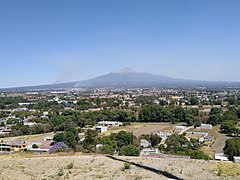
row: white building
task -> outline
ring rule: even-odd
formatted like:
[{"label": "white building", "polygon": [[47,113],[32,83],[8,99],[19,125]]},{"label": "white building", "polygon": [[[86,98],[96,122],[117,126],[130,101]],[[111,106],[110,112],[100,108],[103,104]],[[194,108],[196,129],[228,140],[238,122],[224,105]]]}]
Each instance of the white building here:
[{"label": "white building", "polygon": [[159,150],[156,148],[146,148],[142,150],[141,153],[142,155],[155,154],[159,154]]},{"label": "white building", "polygon": [[98,126],[96,127],[96,131],[97,131],[101,133],[103,133],[107,131],[107,127],[105,126]]},{"label": "white building", "polygon": [[182,130],[186,129],[186,126],[175,126],[174,129],[177,130]]},{"label": "white building", "polygon": [[106,127],[115,126],[120,126],[124,124],[122,122],[114,121],[100,121],[99,123],[98,121],[98,126],[108,126]]},{"label": "white building", "polygon": [[162,140],[166,140],[168,136],[169,137],[172,133],[170,132],[159,132],[156,134],[160,137],[161,137]]},{"label": "white building", "polygon": [[147,148],[145,147],[150,147],[151,145],[151,143],[144,139],[141,139],[140,143],[140,147]]},{"label": "white building", "polygon": [[233,157],[234,161],[235,162],[236,162],[240,163],[240,157],[238,156],[239,157],[235,156]]},{"label": "white building", "polygon": [[212,125],[210,124],[201,124],[200,128],[203,129],[207,129],[211,130],[212,129]]},{"label": "white building", "polygon": [[215,160],[226,161],[228,161],[228,158],[223,154],[225,153],[216,153],[215,156]]}]

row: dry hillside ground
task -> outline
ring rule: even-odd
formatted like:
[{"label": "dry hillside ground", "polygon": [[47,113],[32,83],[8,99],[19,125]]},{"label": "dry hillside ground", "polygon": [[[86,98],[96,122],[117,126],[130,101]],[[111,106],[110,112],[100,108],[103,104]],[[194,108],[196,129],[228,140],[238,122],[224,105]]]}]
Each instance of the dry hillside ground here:
[{"label": "dry hillside ground", "polygon": [[[89,180],[93,179],[112,180],[136,180],[149,179],[153,180],[166,179],[195,179],[199,180],[206,179],[210,180],[213,179],[240,179],[240,165],[230,162],[223,163],[219,162],[205,161],[186,159],[161,159],[134,157],[110,157],[98,155],[72,155],[70,156],[58,156],[42,157],[20,158],[12,156],[0,156],[0,169],[1,179],[17,179],[30,180],[37,179],[41,180],[46,179],[71,179],[82,180],[80,179]],[[124,161],[131,162],[130,169],[124,169]],[[231,173],[229,169],[231,169]]]}]

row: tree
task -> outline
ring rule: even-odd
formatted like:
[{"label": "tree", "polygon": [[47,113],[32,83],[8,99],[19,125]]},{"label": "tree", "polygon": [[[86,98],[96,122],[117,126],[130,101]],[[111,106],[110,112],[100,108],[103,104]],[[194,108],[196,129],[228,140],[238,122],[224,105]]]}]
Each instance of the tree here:
[{"label": "tree", "polygon": [[198,105],[199,102],[197,97],[191,97],[189,102],[190,102],[191,105]]},{"label": "tree", "polygon": [[101,152],[105,154],[110,154],[111,156],[114,152],[116,150],[112,147],[114,146],[108,145],[103,145],[105,146],[101,147]]},{"label": "tree", "polygon": [[233,157],[236,156],[240,156],[240,139],[238,138],[234,138],[236,139],[230,139],[226,140],[224,149],[222,150],[224,150],[224,154],[226,154],[227,155],[229,160],[233,160]]},{"label": "tree", "polygon": [[231,134],[235,132],[236,126],[235,122],[231,120],[226,120],[228,121],[225,121],[221,124],[220,129],[223,133]]},{"label": "tree", "polygon": [[208,123],[212,124],[213,125],[219,124],[221,120],[221,109],[219,108],[213,107],[215,108],[212,108],[209,114],[209,118]]},{"label": "tree", "polygon": [[194,128],[199,127],[201,126],[201,122],[198,118],[197,120],[195,120],[194,124]]},{"label": "tree", "polygon": [[156,147],[161,141],[161,137],[160,137],[156,134],[151,134],[149,138],[150,144],[151,142],[152,147]]},{"label": "tree", "polygon": [[85,149],[90,152],[93,152],[95,149],[97,143],[96,138],[98,133],[95,131],[93,131],[89,130],[86,135],[84,142],[83,140],[83,145],[84,149]]},{"label": "tree", "polygon": [[184,148],[183,147],[187,145],[188,147],[190,143],[189,142],[184,135],[179,135],[173,134],[167,138],[165,142],[166,146],[167,146],[166,149],[167,150],[171,152],[179,153],[177,152],[179,151],[184,151]]},{"label": "tree", "polygon": [[120,131],[117,135],[117,146],[120,148],[124,146],[126,146],[133,143],[133,137],[132,133],[131,133],[124,131]]},{"label": "tree", "polygon": [[55,134],[53,139],[55,143],[59,142],[63,142],[67,144],[69,147],[74,149],[75,150],[76,150],[76,146],[78,142],[79,138],[78,136],[78,132],[75,128],[71,128],[67,130],[62,133],[57,133]]},{"label": "tree", "polygon": [[197,150],[189,150],[188,152],[187,150],[187,155],[191,156],[190,157],[190,158],[195,159],[200,159],[209,160],[210,158],[208,155],[204,154],[204,152]]},{"label": "tree", "polygon": [[120,154],[119,152],[120,155],[129,156],[139,156],[140,152],[140,151],[139,147],[138,147],[134,145],[126,145],[128,146],[123,146],[120,150]]}]

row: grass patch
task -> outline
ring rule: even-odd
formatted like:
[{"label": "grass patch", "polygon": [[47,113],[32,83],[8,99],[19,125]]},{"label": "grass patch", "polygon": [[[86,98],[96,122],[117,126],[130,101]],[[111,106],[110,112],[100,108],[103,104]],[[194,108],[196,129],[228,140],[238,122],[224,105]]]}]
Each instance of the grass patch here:
[{"label": "grass patch", "polygon": [[57,176],[63,176],[64,174],[63,168],[62,168],[58,171]]},{"label": "grass patch", "polygon": [[74,165],[74,163],[72,162],[68,164],[66,168],[69,169],[73,169]]},{"label": "grass patch", "polygon": [[131,165],[129,162],[124,162],[124,167],[121,169],[124,170],[130,169]]},{"label": "grass patch", "polygon": [[229,162],[217,162],[219,163],[215,163],[213,169],[216,172],[217,176],[222,176],[226,177],[228,176],[235,177],[239,177],[240,179],[240,165],[239,163]]}]

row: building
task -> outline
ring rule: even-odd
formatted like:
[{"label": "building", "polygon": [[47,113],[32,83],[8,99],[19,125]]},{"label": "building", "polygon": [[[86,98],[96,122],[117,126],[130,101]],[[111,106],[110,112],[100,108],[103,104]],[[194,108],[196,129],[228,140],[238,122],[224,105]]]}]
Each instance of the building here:
[{"label": "building", "polygon": [[97,131],[101,133],[103,133],[107,131],[107,127],[105,126],[98,126],[96,127],[96,131]]},{"label": "building", "polygon": [[144,139],[141,139],[140,144],[141,149],[142,148],[146,148],[151,146],[151,143]]},{"label": "building", "polygon": [[172,133],[173,132],[164,132],[166,133],[162,132],[158,132],[157,134],[160,138],[161,137],[162,140],[166,140],[168,136],[169,137]]},{"label": "building", "polygon": [[210,124],[201,124],[200,128],[203,129],[207,129],[211,130],[212,129],[212,125]]},{"label": "building", "polygon": [[10,143],[10,147],[15,151],[13,152],[17,152],[27,150],[28,144],[24,141],[14,141]]},{"label": "building", "polygon": [[177,130],[182,130],[186,129],[186,126],[175,126],[174,129]]},{"label": "building", "polygon": [[0,153],[7,153],[12,151],[12,150],[11,146],[7,143],[0,143]]},{"label": "building", "polygon": [[205,136],[200,138],[199,137],[199,142],[201,142],[212,141],[213,140],[212,136]]},{"label": "building", "polygon": [[223,154],[225,153],[216,153],[215,156],[215,160],[226,161],[228,161],[228,158]]},{"label": "building", "polygon": [[240,156],[236,157],[238,156],[234,156],[233,158],[234,162],[236,162],[240,163]]},{"label": "building", "polygon": [[155,154],[159,154],[159,150],[156,148],[145,148],[141,151],[141,155]]},{"label": "building", "polygon": [[114,121],[100,121],[99,123],[98,121],[98,126],[105,126],[109,127],[114,126],[120,126],[124,124],[122,122]]}]

